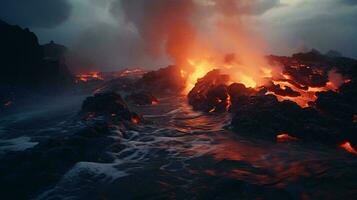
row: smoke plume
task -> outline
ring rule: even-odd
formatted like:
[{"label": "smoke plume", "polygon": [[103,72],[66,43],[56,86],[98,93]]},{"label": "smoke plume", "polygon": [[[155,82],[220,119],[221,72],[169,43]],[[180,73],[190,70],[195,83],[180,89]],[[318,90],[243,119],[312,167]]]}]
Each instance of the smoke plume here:
[{"label": "smoke plume", "polygon": [[152,1],[140,0],[122,0],[114,3],[113,9],[118,8],[118,3],[124,14],[126,23],[133,25],[143,39],[145,48],[151,55],[156,56],[162,53],[166,53],[172,61],[190,74],[193,83],[198,78],[214,68],[219,68],[227,73],[231,74],[233,80],[243,82],[249,86],[255,86],[261,82],[264,75],[271,76],[271,68],[267,63],[264,57],[265,42],[261,36],[254,30],[257,25],[254,19],[254,15],[258,15],[277,5],[279,1],[268,1],[254,0],[228,0],[224,1],[216,0],[187,0],[183,1],[179,0],[156,0]]}]

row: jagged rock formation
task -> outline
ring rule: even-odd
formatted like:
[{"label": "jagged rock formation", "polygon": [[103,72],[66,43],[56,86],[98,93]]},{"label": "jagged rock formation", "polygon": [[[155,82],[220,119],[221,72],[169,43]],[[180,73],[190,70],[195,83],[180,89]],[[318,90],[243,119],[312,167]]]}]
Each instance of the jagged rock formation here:
[{"label": "jagged rock formation", "polygon": [[155,95],[168,94],[180,94],[185,87],[185,84],[186,80],[182,77],[177,75],[182,73],[179,71],[181,70],[179,67],[175,66],[167,66],[169,67],[158,69],[160,70],[154,71],[149,72],[145,74],[144,74],[142,78],[138,80],[135,84],[137,88],[140,88],[145,91],[149,91],[153,94]]},{"label": "jagged rock formation", "polygon": [[94,117],[101,116],[108,118],[111,118],[122,121],[132,121],[137,124],[140,120],[140,117],[135,113],[130,111],[126,103],[122,98],[121,95],[114,92],[108,92],[106,93],[98,93],[93,96],[86,98],[82,105],[82,108],[80,114],[86,119]]},{"label": "jagged rock formation", "polygon": [[158,103],[158,99],[150,93],[148,92],[139,92],[137,93],[133,93],[127,96],[126,99],[127,101],[136,105],[153,105]]},{"label": "jagged rock formation", "polygon": [[[59,54],[62,52],[62,48],[58,48],[58,46],[53,43],[43,46],[39,45],[38,40],[35,34],[29,31],[29,29],[22,29],[22,27],[10,25],[0,20],[0,63],[1,67],[0,80],[0,84],[3,85],[18,86],[31,88],[35,87],[52,87],[50,86],[62,87],[72,83],[73,79],[71,74],[65,65],[64,60],[60,58]],[[49,55],[52,59],[47,59]]]}]

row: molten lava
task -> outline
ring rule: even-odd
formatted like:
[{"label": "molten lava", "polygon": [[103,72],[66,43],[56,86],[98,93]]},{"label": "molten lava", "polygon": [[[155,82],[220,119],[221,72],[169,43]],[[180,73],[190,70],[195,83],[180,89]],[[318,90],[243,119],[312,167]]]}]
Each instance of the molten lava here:
[{"label": "molten lava", "polygon": [[284,134],[280,134],[276,136],[278,142],[290,141],[294,141],[298,140],[298,138],[288,135],[290,134],[282,133]]},{"label": "molten lava", "polygon": [[152,100],[151,104],[154,105],[160,104],[159,103],[159,101],[157,100]]},{"label": "molten lava", "polygon": [[214,69],[214,68],[210,62],[204,60],[202,61],[195,61],[190,59],[189,58],[187,62],[188,62],[191,68],[193,68],[193,72],[192,72],[188,74],[185,70],[181,70],[181,76],[187,78],[186,83],[186,89],[184,90],[185,94],[188,94],[194,86],[199,78],[201,78],[205,75],[210,71]]},{"label": "molten lava", "polygon": [[356,154],[357,156],[357,150],[353,148],[350,142],[347,141],[343,143],[339,146],[348,152],[354,154]]},{"label": "molten lava", "polygon": [[140,118],[135,116],[134,115],[131,119],[131,120],[134,124],[138,124],[140,122]]},{"label": "molten lava", "polygon": [[99,72],[91,72],[87,74],[80,74],[76,76],[76,81],[77,83],[84,82],[99,80],[103,80],[103,78],[100,74]]},{"label": "molten lava", "polygon": [[224,63],[220,61],[216,61],[212,59],[188,59],[189,68],[193,71],[190,73],[184,70],[181,70],[181,76],[187,78],[186,88],[183,93],[187,94],[193,88],[197,81],[199,79],[205,76],[209,72],[215,69],[218,69],[224,73],[230,75],[231,83],[235,82],[244,84],[247,87],[256,88],[254,87],[260,86],[257,82],[264,83],[263,79],[267,77],[271,76],[272,70],[267,68],[263,68],[256,74],[251,73],[244,70],[246,67],[239,64]]}]

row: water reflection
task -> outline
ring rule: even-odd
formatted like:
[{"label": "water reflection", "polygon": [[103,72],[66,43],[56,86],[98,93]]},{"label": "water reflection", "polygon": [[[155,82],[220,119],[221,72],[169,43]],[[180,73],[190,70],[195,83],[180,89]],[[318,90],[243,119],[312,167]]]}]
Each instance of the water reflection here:
[{"label": "water reflection", "polygon": [[[162,132],[172,132],[168,137],[157,139],[155,144],[157,148],[164,149],[168,154],[165,159],[171,161],[161,170],[168,171],[175,165],[175,175],[182,173],[187,173],[196,178],[209,177],[217,179],[235,180],[263,187],[281,189],[287,192],[296,199],[314,199],[318,198],[331,199],[330,195],[345,194],[342,196],[349,196],[357,191],[349,188],[357,188],[355,181],[345,180],[350,175],[357,177],[357,173],[352,169],[357,167],[356,159],[336,149],[312,144],[302,145],[293,140],[278,140],[274,142],[242,137],[223,128],[229,122],[230,116],[226,114],[203,114],[192,111],[182,98],[179,104],[172,103],[173,99],[160,100],[162,106],[166,108],[171,105],[172,110],[162,114],[152,115],[151,119],[164,128]],[[205,188],[212,183],[204,182]],[[192,186],[192,180],[185,183]],[[199,188],[193,188],[196,192]]]}]

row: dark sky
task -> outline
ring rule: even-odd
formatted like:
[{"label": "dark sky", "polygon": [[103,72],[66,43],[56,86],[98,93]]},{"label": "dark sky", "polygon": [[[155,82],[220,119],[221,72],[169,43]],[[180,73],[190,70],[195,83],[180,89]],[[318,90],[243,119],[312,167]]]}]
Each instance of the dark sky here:
[{"label": "dark sky", "polygon": [[[10,23],[28,27],[37,34],[41,42],[45,43],[51,40],[64,44],[80,54],[80,56],[91,58],[88,63],[94,67],[102,66],[111,69],[126,66],[143,66],[154,67],[168,62],[168,58],[164,56],[151,57],[146,53],[142,44],[142,36],[138,32],[139,28],[137,23],[127,23],[120,0],[0,0],[0,18]],[[357,58],[357,0],[249,0],[255,2],[250,18],[253,18],[256,25],[254,29],[263,35],[268,44],[267,54],[273,53],[283,55],[288,55],[297,51],[315,48],[323,52],[333,49],[337,50],[346,56]],[[236,12],[245,13],[244,3],[240,3],[241,7],[236,10],[232,10],[232,14]],[[136,4],[148,4],[149,0],[130,0]],[[215,0],[192,0],[196,2],[208,4]],[[131,12],[133,16],[138,16],[140,10],[134,8]],[[226,0],[243,2],[248,0]],[[163,0],[150,0],[156,3]]]}]

